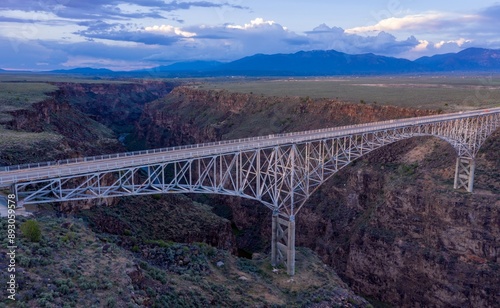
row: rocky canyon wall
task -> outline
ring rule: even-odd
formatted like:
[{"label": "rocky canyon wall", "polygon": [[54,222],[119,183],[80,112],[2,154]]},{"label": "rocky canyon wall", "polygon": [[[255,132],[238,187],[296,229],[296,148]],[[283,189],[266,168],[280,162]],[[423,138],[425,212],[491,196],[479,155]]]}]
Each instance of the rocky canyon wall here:
[{"label": "rocky canyon wall", "polygon": [[[396,306],[417,307],[494,307],[500,298],[500,230],[499,131],[485,145],[478,158],[475,194],[452,190],[456,154],[451,146],[436,138],[422,137],[401,141],[373,152],[335,175],[314,194],[297,218],[297,244],[313,249],[360,293]],[[223,91],[204,91],[181,87],[165,97],[147,105],[144,113],[137,125],[135,137],[147,146],[166,146],[319,128],[430,114],[433,111],[404,109],[387,106],[352,104],[328,100],[311,100],[297,97],[283,98],[255,96],[250,94],[236,94]],[[248,201],[222,197],[207,197],[217,212],[230,219],[240,233],[239,247],[251,251],[268,248],[270,236],[270,212],[257,210],[259,204]]]},{"label": "rocky canyon wall", "polygon": [[[398,142],[375,151],[344,169],[329,180],[314,194],[297,217],[297,244],[313,249],[347,281],[355,291],[396,306],[415,307],[495,307],[500,300],[500,131],[485,143],[478,157],[474,194],[452,190],[456,154],[451,146],[436,138],[420,137]],[[1,149],[0,156],[2,165],[124,151],[126,147],[117,140],[118,134],[129,134],[127,145],[134,149],[153,148],[329,127],[432,114],[436,111],[407,109],[373,104],[354,104],[332,100],[315,100],[299,97],[270,97],[178,87],[171,91],[173,84],[145,83],[130,85],[122,84],[112,85],[59,83],[60,89],[47,100],[34,104],[31,109],[13,111],[13,120],[6,124],[7,128],[15,132],[50,133],[59,136],[56,142],[24,148]],[[155,232],[173,240],[204,241],[233,252],[237,249],[248,254],[269,250],[271,212],[259,203],[232,197],[199,195],[188,198],[150,197],[128,199],[112,212],[103,209],[93,222],[104,231],[121,235],[137,224],[156,224]],[[211,205],[214,213],[226,219],[219,219],[198,204],[189,216],[189,223],[205,218],[212,223],[204,223],[189,232],[180,228],[184,226],[178,205],[188,212],[193,199]],[[70,203],[61,205],[65,211],[97,205],[97,201],[88,203]],[[146,208],[151,214],[138,221],[136,208]],[[160,206],[169,209],[163,215],[156,215]],[[136,245],[127,238],[125,245]]]}]

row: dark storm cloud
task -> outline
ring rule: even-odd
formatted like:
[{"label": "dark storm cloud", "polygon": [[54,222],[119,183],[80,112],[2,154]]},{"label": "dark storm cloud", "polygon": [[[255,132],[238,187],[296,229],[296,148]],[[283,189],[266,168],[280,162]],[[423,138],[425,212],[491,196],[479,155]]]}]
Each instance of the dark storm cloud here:
[{"label": "dark storm cloud", "polygon": [[77,25],[86,27],[88,28],[84,31],[79,31],[82,32],[86,32],[90,33],[97,32],[107,31],[118,28],[124,29],[122,28],[126,26],[125,25],[118,23],[108,23],[101,20],[97,20],[95,21],[88,21],[78,22]]},{"label": "dark storm cloud", "polygon": [[183,36],[172,33],[167,33],[152,31],[137,30],[138,26],[131,23],[124,24],[116,23],[109,23],[99,20],[97,21],[87,21],[78,23],[78,25],[85,26],[88,28],[87,29],[75,32],[75,34],[92,39],[105,39],[115,41],[123,41],[141,43],[148,45],[158,45],[169,46],[183,39]]},{"label": "dark storm cloud", "polygon": [[229,7],[237,9],[248,9],[247,7],[243,7],[238,5],[234,5],[227,3],[215,3],[207,1],[182,2],[172,1],[173,2],[165,3],[161,6],[163,10],[170,11],[185,9],[184,10],[194,7],[217,8],[225,7]]},{"label": "dark storm cloud", "polygon": [[[194,7],[209,8],[215,8],[230,7],[236,9],[249,9],[239,5],[235,5],[225,2],[198,1],[186,2],[170,1],[148,0],[147,1],[137,0],[122,1],[118,0],[88,0],[84,1],[68,0],[47,0],[43,1],[35,0],[27,0],[19,1],[5,0],[0,3],[0,10],[19,10],[27,12],[38,12],[40,11],[53,13],[58,16],[63,18],[80,19],[112,19],[151,18],[162,18],[162,13],[180,10],[187,10]],[[127,4],[136,5],[148,9],[143,12],[125,12],[118,7],[120,4]]]},{"label": "dark storm cloud", "polygon": [[139,32],[119,31],[114,32],[87,35],[87,37],[103,39],[134,42],[143,43],[147,45],[162,45],[167,46],[171,45],[180,40],[180,38],[175,36],[170,36],[160,35],[152,33],[146,32]]},{"label": "dark storm cloud", "polygon": [[84,36],[88,38],[99,39],[104,39],[116,41],[123,41],[141,43],[148,45],[160,45],[169,46],[182,39],[182,37],[159,34],[151,32],[143,31],[115,30],[111,31],[80,31],[75,33]]}]

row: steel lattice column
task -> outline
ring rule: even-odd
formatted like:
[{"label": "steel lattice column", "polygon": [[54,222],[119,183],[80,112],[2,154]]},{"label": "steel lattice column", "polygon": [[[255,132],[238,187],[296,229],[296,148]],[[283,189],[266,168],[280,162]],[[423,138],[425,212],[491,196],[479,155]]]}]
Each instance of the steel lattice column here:
[{"label": "steel lattice column", "polygon": [[287,273],[292,276],[295,274],[295,218],[293,215],[289,217],[282,216],[279,212],[275,210],[272,216],[272,232],[271,255],[271,261],[273,266],[277,266],[281,263],[285,264],[287,269]]},{"label": "steel lattice column", "polygon": [[473,185],[475,169],[475,160],[471,158],[462,157],[458,157],[456,161],[456,167],[454,185],[454,189],[458,189],[463,188],[469,192],[473,192]]}]

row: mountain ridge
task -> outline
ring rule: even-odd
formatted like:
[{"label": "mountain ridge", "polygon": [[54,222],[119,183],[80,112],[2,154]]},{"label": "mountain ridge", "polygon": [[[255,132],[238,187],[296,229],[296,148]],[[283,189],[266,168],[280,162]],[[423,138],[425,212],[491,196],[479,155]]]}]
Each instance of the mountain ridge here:
[{"label": "mountain ridge", "polygon": [[[349,54],[333,50],[298,51],[294,53],[258,54],[241,58],[230,62],[208,61],[201,60],[178,62],[169,65],[130,71],[115,71],[104,68],[76,68],[65,70],[58,70],[46,71],[46,73],[57,74],[71,74],[100,76],[141,77],[149,76],[164,77],[196,77],[219,76],[326,76],[353,75],[378,75],[424,73],[467,72],[500,72],[500,50],[471,47],[456,53],[448,53],[421,57],[414,60],[378,55],[372,53],[356,54]],[[10,71],[0,69],[1,74]]]}]

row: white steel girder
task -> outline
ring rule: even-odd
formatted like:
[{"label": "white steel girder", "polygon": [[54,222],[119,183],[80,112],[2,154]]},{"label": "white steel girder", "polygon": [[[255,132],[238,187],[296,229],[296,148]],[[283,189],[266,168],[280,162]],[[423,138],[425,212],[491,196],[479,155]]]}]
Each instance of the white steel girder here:
[{"label": "white steel girder", "polygon": [[69,176],[16,183],[14,189],[18,199],[22,199],[25,204],[150,194],[169,193],[212,193],[243,197],[259,201],[273,210],[273,224],[272,259],[273,265],[283,260],[287,265],[288,274],[293,275],[295,258],[295,217],[312,193],[330,177],[353,161],[374,150],[391,143],[416,136],[432,135],[445,140],[454,147],[458,155],[454,188],[464,188],[471,192],[475,165],[474,159],[481,145],[500,125],[500,113],[494,113],[471,117],[362,132],[327,138],[322,138],[294,143],[288,142],[276,145],[189,158],[141,165]]}]

